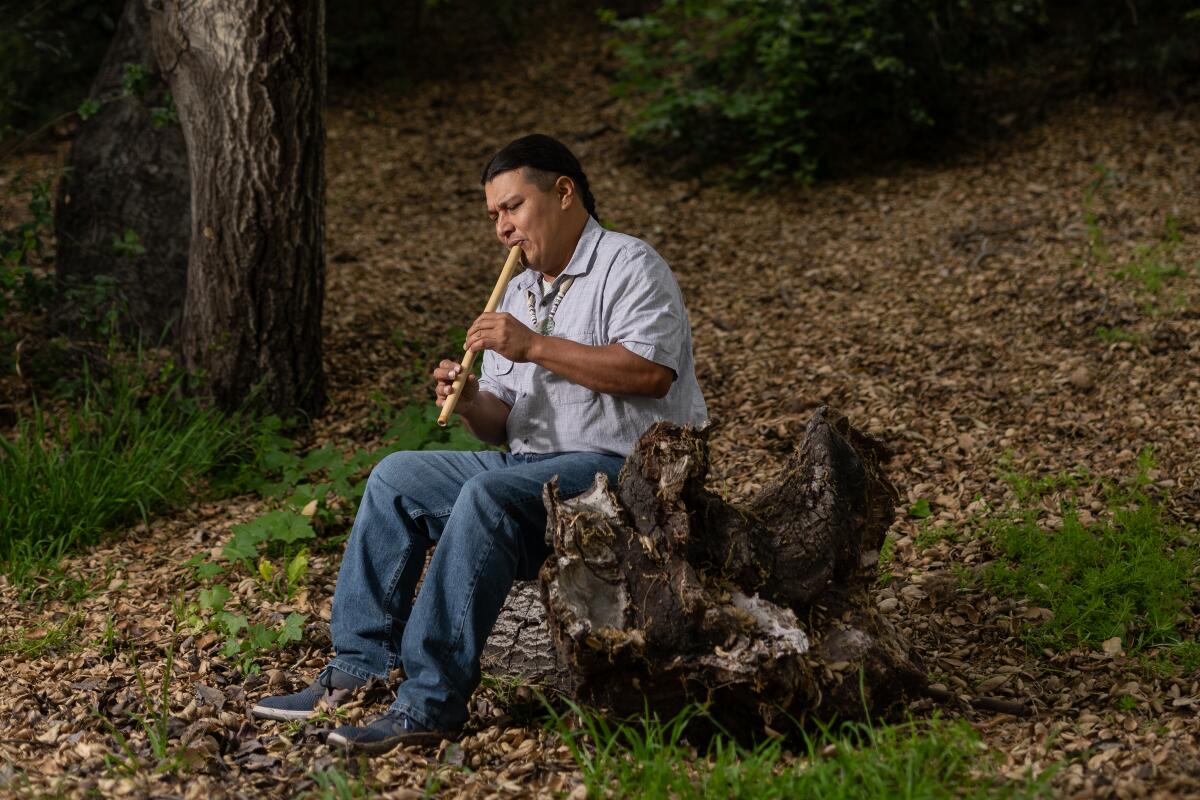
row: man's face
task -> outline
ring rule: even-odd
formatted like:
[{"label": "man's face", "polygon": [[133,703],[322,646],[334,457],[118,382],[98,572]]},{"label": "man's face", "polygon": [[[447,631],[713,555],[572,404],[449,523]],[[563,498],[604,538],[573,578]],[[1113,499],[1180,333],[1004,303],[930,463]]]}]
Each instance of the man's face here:
[{"label": "man's face", "polygon": [[545,191],[529,180],[523,168],[498,174],[484,186],[489,217],[493,220],[498,238],[508,247],[520,245],[525,265],[539,272],[561,266],[549,262],[560,258],[565,230],[564,200],[555,184]]}]

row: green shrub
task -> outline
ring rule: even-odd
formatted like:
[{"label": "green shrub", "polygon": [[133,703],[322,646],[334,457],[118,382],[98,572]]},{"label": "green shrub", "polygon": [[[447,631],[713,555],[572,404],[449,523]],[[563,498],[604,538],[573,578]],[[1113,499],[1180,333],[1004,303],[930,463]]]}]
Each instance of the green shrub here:
[{"label": "green shrub", "polygon": [[714,165],[729,165],[737,178],[754,180],[781,177],[809,180],[831,159],[863,151],[877,156],[902,151],[937,125],[954,100],[958,73],[1001,48],[1006,37],[1023,32],[1039,19],[1040,2],[930,0],[666,0],[655,12],[623,21],[607,16],[617,30],[616,52],[623,64],[618,91],[635,96],[645,104],[629,133],[634,143],[677,158],[684,170],[695,171]]},{"label": "green shrub", "polygon": [[1190,90],[1200,69],[1200,9],[1195,0],[1148,2],[1105,0],[1084,6],[1052,0],[664,0],[654,11],[625,20],[608,11],[602,17],[616,28],[615,51],[621,65],[617,91],[636,100],[640,109],[628,132],[632,143],[686,174],[718,168],[739,181],[790,178],[808,181],[830,166],[890,156],[950,132],[968,119],[973,97],[1004,89],[999,74],[988,77],[988,69],[1000,63],[1037,76],[1048,60],[1076,79],[1076,89],[1131,83],[1165,92]]}]

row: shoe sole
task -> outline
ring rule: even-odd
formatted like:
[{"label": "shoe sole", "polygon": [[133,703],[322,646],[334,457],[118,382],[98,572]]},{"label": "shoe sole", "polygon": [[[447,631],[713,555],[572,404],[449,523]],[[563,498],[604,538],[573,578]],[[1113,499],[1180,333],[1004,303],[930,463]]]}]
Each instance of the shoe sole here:
[{"label": "shoe sole", "polygon": [[339,746],[349,751],[375,755],[386,753],[399,746],[433,746],[439,744],[444,738],[449,738],[451,734],[441,731],[425,731],[421,732],[411,732],[395,737],[374,742],[360,742],[350,739],[343,735],[335,732],[329,734],[326,740],[328,744]]},{"label": "shoe sole", "polygon": [[314,710],[290,710],[274,708],[260,705],[256,705],[251,708],[250,712],[253,717],[262,719],[286,722],[300,720],[308,720],[318,713]]}]

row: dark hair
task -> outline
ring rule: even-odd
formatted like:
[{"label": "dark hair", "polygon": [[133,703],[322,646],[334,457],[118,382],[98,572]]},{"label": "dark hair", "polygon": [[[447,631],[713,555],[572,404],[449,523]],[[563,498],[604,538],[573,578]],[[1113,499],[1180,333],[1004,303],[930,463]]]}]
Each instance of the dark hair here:
[{"label": "dark hair", "polygon": [[517,139],[500,150],[489,160],[482,173],[481,184],[485,185],[499,174],[517,169],[526,168],[534,172],[533,180],[545,191],[562,175],[572,179],[582,200],[587,213],[598,220],[594,199],[587,179],[576,156],[561,142],[545,134],[532,134]]}]

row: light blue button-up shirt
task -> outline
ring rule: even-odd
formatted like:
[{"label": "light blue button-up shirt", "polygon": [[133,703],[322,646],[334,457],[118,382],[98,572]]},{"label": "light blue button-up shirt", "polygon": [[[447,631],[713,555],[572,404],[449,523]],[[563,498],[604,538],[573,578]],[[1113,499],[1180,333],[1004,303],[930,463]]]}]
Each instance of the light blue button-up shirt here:
[{"label": "light blue button-up shirt", "polygon": [[619,396],[601,393],[571,382],[532,362],[516,363],[490,350],[484,353],[480,389],[498,397],[511,408],[507,422],[508,445],[513,453],[584,451],[628,455],[641,434],[659,419],[696,426],[708,418],[705,403],[694,373],[691,330],[680,289],[666,262],[653,248],[635,237],[606,230],[589,217],[569,264],[555,280],[550,293],[543,293],[539,274],[527,269],[511,281],[496,311],[509,313],[533,329],[526,296],[532,292],[538,322],[544,320],[567,276],[575,276],[555,313],[552,335],[590,345],[621,344],[635,354],[673,369],[676,377],[665,398]]}]

